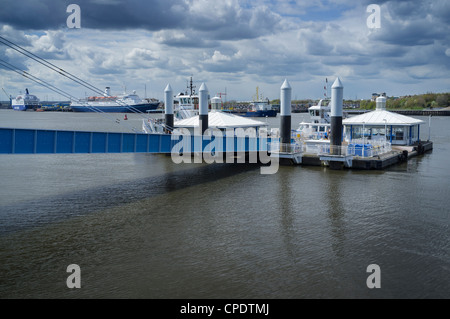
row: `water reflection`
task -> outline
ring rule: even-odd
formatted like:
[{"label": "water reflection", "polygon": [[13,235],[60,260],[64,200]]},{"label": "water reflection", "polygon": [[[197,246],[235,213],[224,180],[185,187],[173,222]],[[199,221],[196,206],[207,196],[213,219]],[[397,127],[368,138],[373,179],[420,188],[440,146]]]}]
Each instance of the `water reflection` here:
[{"label": "water reflection", "polygon": [[344,196],[342,181],[347,173],[346,171],[338,171],[326,170],[324,175],[326,180],[326,187],[324,195],[324,199],[327,203],[327,214],[330,224],[332,241],[331,244],[332,249],[336,256],[342,258],[345,256],[345,251],[346,229],[344,220],[345,218],[345,209],[343,204]]},{"label": "water reflection", "polygon": [[[38,199],[27,200],[14,204],[1,206],[0,222],[2,226],[0,233],[6,233],[22,229],[50,223],[64,219],[89,214],[101,209],[127,204],[198,185],[211,181],[225,178],[251,170],[259,169],[259,165],[245,164],[189,164],[178,166],[171,161],[170,157],[150,155],[149,160],[153,166],[147,168],[164,167],[164,172],[144,178],[98,186],[65,194],[51,195],[45,193]],[[78,182],[72,179],[73,183]]]},{"label": "water reflection", "polygon": [[295,210],[293,206],[293,198],[294,194],[292,193],[291,186],[296,184],[292,181],[294,174],[290,174],[292,167],[284,167],[279,170],[275,177],[277,181],[278,185],[277,189],[279,193],[277,197],[281,215],[281,221],[280,219],[281,229],[281,236],[282,236],[284,245],[291,260],[294,260],[296,247],[295,240],[294,220]]}]

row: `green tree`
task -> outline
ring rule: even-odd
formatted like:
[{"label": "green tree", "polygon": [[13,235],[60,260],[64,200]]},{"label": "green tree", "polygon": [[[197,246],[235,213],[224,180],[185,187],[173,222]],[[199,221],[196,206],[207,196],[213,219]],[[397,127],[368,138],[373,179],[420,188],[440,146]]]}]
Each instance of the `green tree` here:
[{"label": "green tree", "polygon": [[436,99],[436,102],[439,107],[445,107],[450,106],[450,94],[446,93],[447,94],[439,94]]}]

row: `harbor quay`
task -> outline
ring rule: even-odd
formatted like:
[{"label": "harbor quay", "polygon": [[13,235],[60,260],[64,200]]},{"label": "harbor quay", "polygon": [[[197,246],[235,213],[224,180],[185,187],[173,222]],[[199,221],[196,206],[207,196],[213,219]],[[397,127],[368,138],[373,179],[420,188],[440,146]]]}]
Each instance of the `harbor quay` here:
[{"label": "harbor quay", "polygon": [[342,165],[329,164],[333,162],[333,158],[329,157],[325,157],[317,154],[303,154],[294,158],[294,154],[290,155],[285,154],[280,160],[280,165],[291,165],[314,166],[327,166],[334,165],[333,168],[341,169],[346,168],[365,170],[381,170],[393,165],[403,163],[414,157],[419,156],[432,151],[433,147],[433,142],[429,141],[424,141],[408,147],[393,146],[390,152],[385,153],[369,157],[353,156],[349,165],[342,161]]},{"label": "harbor quay", "polygon": [[343,118],[343,84],[337,77],[332,87],[330,104],[321,100],[318,104],[310,108],[311,122],[301,122],[298,128],[292,128],[291,86],[286,79],[280,89],[280,127],[269,129],[267,123],[223,112],[219,109],[220,101],[213,103],[212,109],[208,110],[208,88],[202,83],[198,100],[199,112],[195,113],[195,108],[183,109],[184,118],[180,118],[174,107],[173,92],[169,83],[165,90],[165,114],[162,120],[142,120],[142,132],[129,133],[15,129],[9,128],[0,128],[0,153],[7,154],[72,153],[139,153],[170,154],[174,163],[241,163],[269,165],[261,168],[261,174],[275,174],[279,165],[327,166],[333,169],[383,169],[389,166],[404,162],[413,157],[427,153],[433,149],[433,142],[429,140],[424,141],[420,140],[420,126],[425,121],[386,111],[386,99],[383,95],[377,98],[376,110],[347,118]]}]

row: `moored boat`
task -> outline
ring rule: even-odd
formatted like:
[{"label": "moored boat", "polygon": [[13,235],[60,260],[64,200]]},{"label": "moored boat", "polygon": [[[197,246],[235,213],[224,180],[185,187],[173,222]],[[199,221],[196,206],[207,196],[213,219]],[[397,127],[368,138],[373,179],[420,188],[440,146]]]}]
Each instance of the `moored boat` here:
[{"label": "moored boat", "polygon": [[75,112],[96,112],[119,113],[147,113],[145,112],[156,110],[160,103],[158,100],[152,99],[141,99],[136,93],[136,91],[130,94],[125,93],[119,96],[111,96],[110,87],[106,87],[105,92],[102,96],[92,96],[82,100],[71,102],[70,109]]},{"label": "moored boat", "polygon": [[25,94],[19,94],[16,98],[11,100],[11,105],[14,110],[19,111],[36,110],[40,108],[41,108],[40,100],[34,95],[29,94],[29,92],[27,88]]},{"label": "moored boat", "polygon": [[248,117],[276,117],[277,113],[276,110],[272,109],[272,107],[267,97],[264,101],[259,95],[259,89],[257,86],[256,91],[256,95],[255,99],[251,102],[249,106],[249,110],[241,116]]},{"label": "moored boat", "polygon": [[305,140],[314,140],[327,139],[330,132],[330,116],[331,108],[329,104],[330,100],[328,99],[322,99],[315,105],[311,106],[308,110],[310,117],[311,121],[309,122],[302,121],[299,125],[295,132],[294,132],[297,138],[301,138]]}]

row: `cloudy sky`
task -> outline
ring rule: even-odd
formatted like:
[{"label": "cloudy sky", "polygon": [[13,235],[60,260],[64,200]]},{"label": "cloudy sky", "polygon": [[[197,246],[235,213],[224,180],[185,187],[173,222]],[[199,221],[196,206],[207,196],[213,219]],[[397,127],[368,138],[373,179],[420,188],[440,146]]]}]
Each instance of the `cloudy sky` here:
[{"label": "cloudy sky", "polygon": [[[344,97],[348,99],[370,98],[372,92],[385,92],[390,96],[450,91],[450,0],[395,1],[385,0],[159,0],[19,0],[0,0],[0,35],[100,88],[110,86],[113,93],[135,90],[143,97],[146,89],[147,96],[163,99],[164,88],[169,82],[176,93],[184,91],[188,79],[192,75],[197,88],[205,81],[211,95],[227,92],[226,99],[251,100],[258,85],[260,93],[271,99],[279,98],[280,88],[285,78],[291,83],[293,98],[322,98],[326,77],[331,84],[338,75],[344,84]],[[10,49],[0,43],[0,58],[78,97],[94,93]],[[58,95],[0,66],[0,84],[9,94],[16,95],[26,87],[42,99],[48,98],[59,99]],[[68,4],[78,4],[81,10],[81,28],[67,28]],[[372,14],[366,10],[370,4],[378,4],[380,11],[380,28],[371,28],[368,19]],[[7,99],[2,90],[0,100]]]}]

